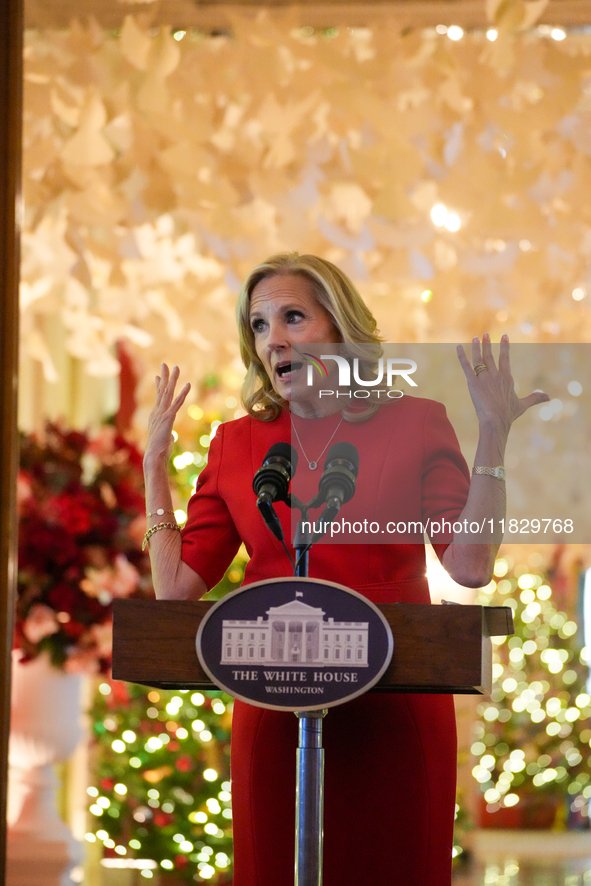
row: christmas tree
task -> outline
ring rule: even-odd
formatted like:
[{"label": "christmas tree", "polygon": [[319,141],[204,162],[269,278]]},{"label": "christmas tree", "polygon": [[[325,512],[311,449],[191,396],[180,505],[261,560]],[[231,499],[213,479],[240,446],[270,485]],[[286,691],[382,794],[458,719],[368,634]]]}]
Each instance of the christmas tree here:
[{"label": "christmas tree", "polygon": [[[472,753],[479,759],[472,771],[483,792],[489,825],[495,826],[495,813],[515,807],[522,814],[513,823],[531,827],[569,823],[588,827],[588,803],[591,796],[591,759],[589,717],[591,713],[591,698],[587,691],[588,666],[582,631],[576,620],[577,569],[571,569],[570,577],[563,564],[565,549],[559,546],[555,551],[549,567],[542,570],[542,557],[539,553],[530,555],[527,567],[508,554],[500,557],[495,564],[495,578],[476,600],[479,604],[510,606],[513,610],[515,635],[493,639],[493,675],[495,682],[490,701],[483,701],[479,706]],[[499,823],[510,823],[510,817],[500,814]]]},{"label": "christmas tree", "polygon": [[132,859],[145,878],[151,879],[156,865],[162,874],[169,872],[177,878],[225,884],[231,882],[231,801],[229,771],[229,747],[232,700],[220,692],[163,691],[114,681],[106,681],[101,684],[91,714],[96,742],[96,766],[92,785],[88,788],[91,826],[85,837],[89,843],[102,842],[106,858]]},{"label": "christmas tree", "polygon": [[[139,868],[143,877],[150,880],[158,869],[159,878],[225,884],[231,882],[232,842],[229,755],[232,700],[220,692],[167,691],[109,680],[102,683],[90,713],[94,735],[94,768],[89,794],[89,827],[85,839],[90,843],[102,842],[104,857],[112,862]],[[206,461],[209,445],[220,423],[219,417],[192,406],[195,444],[189,449],[176,442],[171,462],[171,475],[176,506],[175,515],[180,525],[185,521],[187,503]],[[239,586],[243,578],[246,554],[241,550],[221,582],[207,597],[215,600]]]}]

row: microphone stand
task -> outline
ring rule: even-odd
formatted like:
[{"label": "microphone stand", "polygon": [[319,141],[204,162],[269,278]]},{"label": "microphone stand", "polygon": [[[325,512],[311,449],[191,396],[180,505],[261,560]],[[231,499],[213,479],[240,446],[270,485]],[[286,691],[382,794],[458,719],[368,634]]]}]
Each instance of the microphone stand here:
[{"label": "microphone stand", "polygon": [[[324,771],[324,750],[322,744],[322,721],[327,712],[322,710],[295,712],[299,720],[298,743],[296,761],[296,813],[295,836],[295,886],[322,886],[323,869]],[[293,544],[296,554],[295,576],[308,577],[309,550],[314,540],[309,530],[308,508],[315,503],[315,499],[306,506],[291,494],[289,505],[298,508],[302,514],[296,528]]]},{"label": "microphone stand", "polygon": [[[322,744],[322,721],[328,712],[324,710],[296,711],[299,722],[299,735],[296,764],[295,886],[322,886],[323,872],[324,766],[324,750]],[[331,484],[337,479],[329,478],[327,488],[323,488],[322,477],[318,493],[306,505],[291,493],[282,499],[290,507],[299,509],[301,515],[296,528],[293,545],[296,552],[294,574],[298,577],[308,577],[309,549],[325,532],[312,533],[308,515],[310,508],[319,507],[324,501],[327,505],[320,519],[325,531],[328,524],[334,520],[342,502],[328,506],[328,502],[338,497]],[[338,481],[343,487],[346,501],[353,495],[358,462],[358,451],[350,444],[335,444],[326,459],[333,453],[333,462],[325,474],[335,473],[336,465],[343,465]],[[264,520],[279,540],[284,541],[280,525],[278,533],[263,513]],[[301,645],[305,651],[305,636]],[[274,513],[271,502],[270,509]]]},{"label": "microphone stand", "polygon": [[[297,577],[308,577],[309,561],[309,552],[312,542],[312,537],[309,528],[310,523],[308,511],[309,505],[305,505],[294,496],[290,494],[290,506],[299,508],[301,514],[300,519],[297,524],[294,539],[293,546],[296,552],[295,569],[294,575]],[[304,529],[304,523],[308,524]]]}]

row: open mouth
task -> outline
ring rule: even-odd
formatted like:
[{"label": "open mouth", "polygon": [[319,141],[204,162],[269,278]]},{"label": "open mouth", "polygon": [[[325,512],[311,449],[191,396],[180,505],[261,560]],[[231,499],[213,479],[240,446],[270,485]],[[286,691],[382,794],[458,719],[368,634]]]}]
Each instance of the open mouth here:
[{"label": "open mouth", "polygon": [[275,371],[279,378],[284,379],[291,376],[291,374],[301,370],[303,366],[303,362],[289,362],[280,364],[276,367]]}]

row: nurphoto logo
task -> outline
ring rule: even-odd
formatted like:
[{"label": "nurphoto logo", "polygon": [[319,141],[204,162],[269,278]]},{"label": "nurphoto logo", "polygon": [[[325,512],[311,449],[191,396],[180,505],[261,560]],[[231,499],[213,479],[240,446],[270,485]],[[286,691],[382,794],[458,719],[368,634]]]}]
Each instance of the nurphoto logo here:
[{"label": "nurphoto logo", "polygon": [[308,365],[307,376],[307,384],[312,386],[313,369],[316,368],[320,376],[328,377],[328,371],[321,358],[319,358],[311,354],[303,352],[302,355],[305,359],[305,361]]},{"label": "nurphoto logo", "polygon": [[328,376],[328,371],[323,361],[332,360],[336,362],[338,367],[338,387],[351,387],[351,370],[352,368],[354,382],[361,387],[374,387],[385,382],[388,387],[393,387],[397,377],[402,378],[409,386],[417,387],[417,383],[410,377],[417,369],[417,363],[410,359],[380,357],[377,363],[377,376],[373,379],[364,379],[360,377],[359,358],[354,358],[351,362],[346,356],[331,354],[322,354],[319,359],[305,353],[308,362],[307,377],[307,386],[314,385],[313,371],[316,367],[321,374]]}]

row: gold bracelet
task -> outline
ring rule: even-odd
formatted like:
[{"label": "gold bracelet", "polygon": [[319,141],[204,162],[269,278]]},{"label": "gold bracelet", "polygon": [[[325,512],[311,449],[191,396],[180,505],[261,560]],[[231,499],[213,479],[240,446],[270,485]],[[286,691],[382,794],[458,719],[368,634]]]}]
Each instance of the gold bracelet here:
[{"label": "gold bracelet", "polygon": [[472,475],[486,475],[491,476],[499,480],[504,481],[506,477],[506,471],[504,466],[490,467],[475,466],[472,470]]},{"label": "gold bracelet", "polygon": [[146,531],[142,544],[142,551],[144,551],[147,545],[148,541],[153,534],[163,529],[168,529],[175,530],[181,532],[180,526],[176,523],[168,522],[162,522],[156,524]]},{"label": "gold bracelet", "polygon": [[151,518],[153,516],[162,516],[166,513],[170,514],[174,514],[175,512],[174,510],[170,510],[161,508],[159,508],[153,512],[145,514],[147,518]]}]

